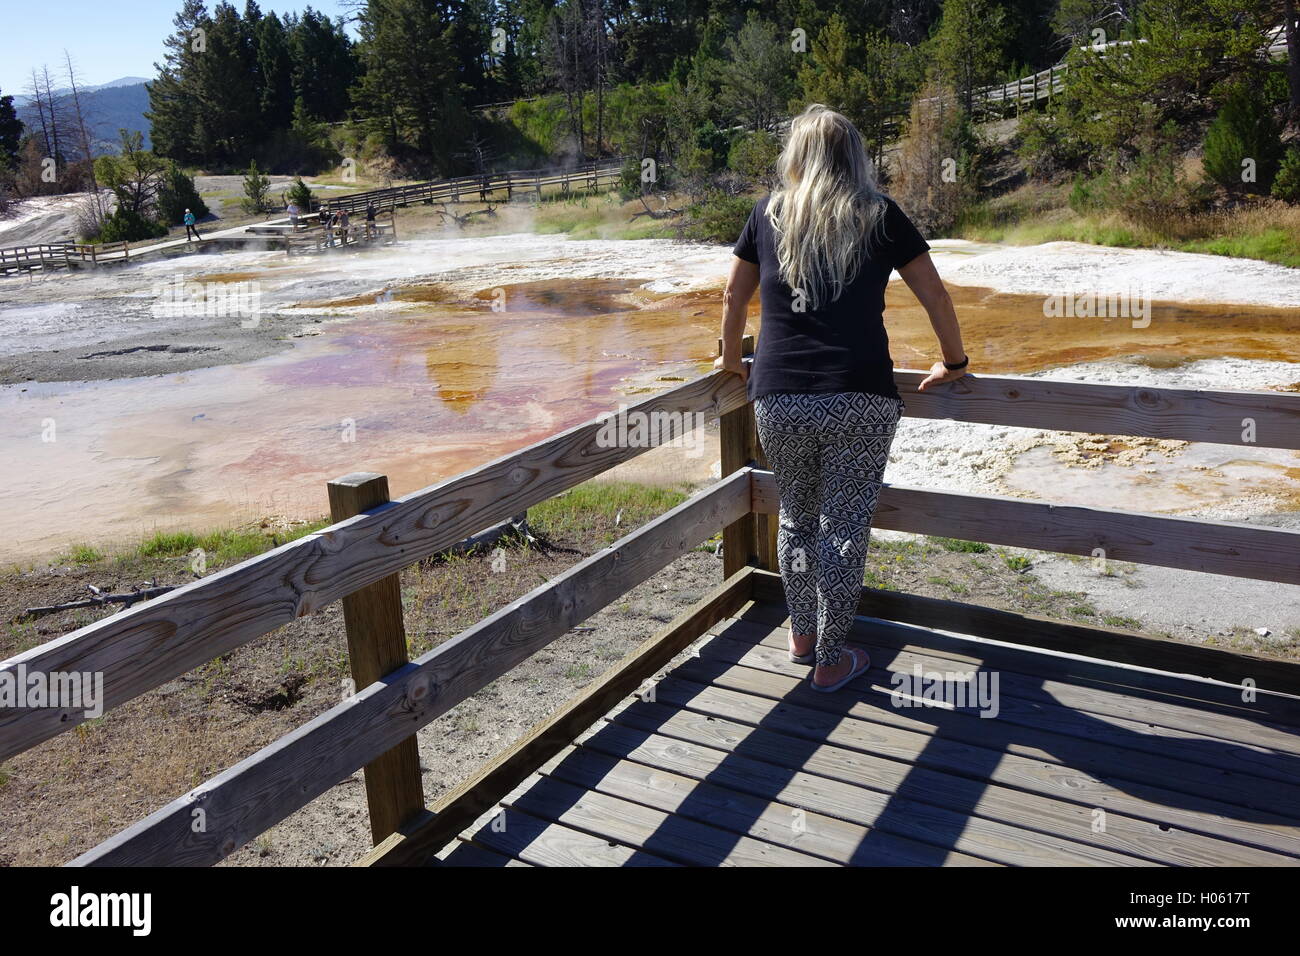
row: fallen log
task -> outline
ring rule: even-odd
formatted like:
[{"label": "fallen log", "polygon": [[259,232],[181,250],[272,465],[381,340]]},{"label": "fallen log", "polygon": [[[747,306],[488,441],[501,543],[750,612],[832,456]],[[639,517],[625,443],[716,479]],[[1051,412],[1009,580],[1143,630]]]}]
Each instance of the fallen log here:
[{"label": "fallen log", "polygon": [[27,608],[13,620],[16,622],[68,610],[89,608],[111,604],[123,604],[128,607],[137,602],[150,599],[174,590],[176,586],[151,586],[131,592],[113,594],[105,593],[93,586],[87,585],[94,595],[88,599],[60,604]]}]

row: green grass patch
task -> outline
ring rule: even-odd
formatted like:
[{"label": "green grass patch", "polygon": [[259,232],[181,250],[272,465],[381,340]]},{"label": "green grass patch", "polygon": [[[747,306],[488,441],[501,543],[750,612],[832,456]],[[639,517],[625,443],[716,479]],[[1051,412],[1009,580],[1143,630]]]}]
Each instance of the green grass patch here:
[{"label": "green grass patch", "polygon": [[1179,243],[1175,247],[1186,251],[1253,259],[1276,263],[1295,268],[1300,268],[1300,238],[1286,230],[1277,228],[1250,235],[1240,236],[1225,236]]},{"label": "green grass patch", "polygon": [[535,205],[534,231],[544,234],[564,233],[575,239],[621,239],[674,238],[676,218],[656,219],[646,216],[629,221],[631,213],[627,211],[617,193],[612,193],[566,197],[559,195],[546,197]]},{"label": "green grass patch", "polygon": [[971,553],[984,553],[990,551],[990,546],[985,543],[952,538],[931,536],[929,540],[934,542],[949,552]]},{"label": "green grass patch", "polygon": [[1032,560],[1026,556],[1020,555],[1012,555],[1008,554],[1003,556],[1003,560],[1008,569],[1015,572],[1022,572],[1032,568]]},{"label": "green grass patch", "polygon": [[875,570],[867,569],[864,573],[864,584],[870,587],[880,590],[895,590],[892,584],[885,577]]},{"label": "green grass patch", "polygon": [[1130,630],[1141,630],[1141,622],[1133,618],[1116,615],[1107,615],[1102,618],[1103,623],[1109,627]]},{"label": "green grass patch", "polygon": [[104,554],[101,550],[89,545],[82,544],[72,547],[68,553],[59,559],[59,563],[71,563],[80,565],[93,564],[103,560]]},{"label": "green grass patch", "polygon": [[575,683],[581,683],[589,680],[594,673],[594,668],[588,663],[584,662],[580,662],[572,665],[566,670],[565,675],[568,680]]},{"label": "green grass patch", "polygon": [[203,550],[207,563],[226,564],[242,561],[326,527],[331,522],[320,520],[296,526],[288,531],[269,533],[261,529],[245,530],[224,529],[201,534],[186,531],[158,532],[138,545],[135,554],[142,558],[177,557],[187,555],[198,549]]},{"label": "green grass patch", "polygon": [[611,542],[676,506],[689,497],[683,490],[626,482],[589,481],[529,509],[529,522],[548,536],[573,538],[592,534]]}]

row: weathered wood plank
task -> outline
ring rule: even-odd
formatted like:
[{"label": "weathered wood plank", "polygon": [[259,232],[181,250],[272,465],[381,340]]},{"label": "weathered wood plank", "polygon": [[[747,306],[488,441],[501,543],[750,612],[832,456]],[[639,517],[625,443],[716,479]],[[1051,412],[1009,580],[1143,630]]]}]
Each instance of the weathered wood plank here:
[{"label": "weathered wood plank", "polygon": [[1300,824],[1295,815],[1249,809],[1230,802],[1132,781],[1125,776],[1130,767],[1116,768],[1102,777],[1075,767],[1024,757],[1000,747],[984,747],[860,719],[670,678],[657,684],[656,699],[663,704],[776,732],[804,741],[794,752],[824,743],[951,773],[967,779],[988,780],[1051,797],[1116,811],[1172,826],[1230,839],[1278,852],[1300,855]]},{"label": "weathered wood plank", "polygon": [[561,867],[588,866],[649,867],[678,867],[677,863],[632,847],[567,826],[549,821],[513,808],[502,808],[493,820],[468,831],[464,839],[472,839],[471,846],[482,846],[494,852],[509,856],[533,866]]},{"label": "weathered wood plank", "polygon": [[[438,854],[439,859],[451,860],[459,847],[480,850],[508,858],[519,866],[584,866],[675,867],[674,863],[608,840],[495,804],[479,816],[477,820]],[[534,773],[503,799],[515,797],[542,779]],[[441,865],[433,860],[429,865]]]},{"label": "weathered wood plank", "polygon": [[432,815],[417,829],[392,835],[363,858],[358,865],[419,865],[428,854],[449,841],[472,820],[550,758],[569,745],[577,734],[594,722],[621,698],[636,691],[639,686],[715,623],[725,619],[749,599],[752,568],[742,568],[581,691],[554,714],[536,725],[511,747],[446,794],[431,809]]},{"label": "weathered wood plank", "polygon": [[[499,521],[516,514],[649,449],[601,444],[602,416],[458,476],[214,574],[1,662],[0,671],[25,667],[28,672],[90,672],[103,674],[104,709],[111,709],[295,619],[311,613]],[[689,412],[725,413],[745,402],[744,386],[735,375],[718,371],[630,406],[629,413],[679,415]],[[0,761],[83,722],[83,711],[66,708],[0,708]]]},{"label": "weathered wood plank", "polygon": [[[1068,663],[1065,669],[1146,686],[1177,687],[1173,692],[1219,703],[1230,699],[1238,711],[1287,723],[1300,723],[1300,662],[1180,642],[1176,640],[1070,622],[960,602],[864,587],[858,610],[859,615],[1022,645],[1162,671],[1168,676],[1147,678],[1135,673],[1103,672],[1084,662]],[[779,576],[761,574],[755,578],[755,597],[785,603]],[[1006,661],[1005,652],[987,644],[977,647],[967,644],[966,651]],[[1061,660],[1033,661],[1034,673],[1061,674]],[[1190,675],[1201,680],[1178,680],[1179,675]],[[1255,694],[1243,695],[1243,687],[1255,689]],[[951,642],[951,638],[938,637],[939,642]],[[1219,681],[1219,685],[1207,685],[1203,681]]]},{"label": "weathered wood plank", "polygon": [[[1127,716],[1141,715],[1150,722],[1228,740],[1244,739],[1289,752],[1300,721],[1300,708],[1290,696],[1261,691],[1252,696],[1244,695],[1242,687],[1199,677],[1152,670],[1063,652],[1036,654],[1028,678],[1059,682],[1052,689],[1068,692],[1072,684],[1107,692],[1107,712]],[[962,632],[947,632],[871,617],[855,622],[850,632],[866,643],[899,650],[910,650],[965,663],[972,663],[1017,673],[1029,667],[1020,646]],[[739,618],[789,626],[786,609],[754,604],[742,609]]]},{"label": "weathered wood plank", "polygon": [[[580,750],[590,750],[766,800],[784,809],[784,824],[789,830],[793,808],[858,824],[867,831],[887,816],[893,833],[882,831],[871,838],[870,855],[858,851],[865,831],[846,847],[831,846],[830,857],[855,865],[951,865],[948,855],[935,852],[935,838],[943,833],[955,836],[943,850],[1007,865],[1144,865],[1146,861],[1123,853],[964,814],[894,794],[888,794],[810,774],[796,768],[779,768],[745,756],[644,732],[615,723],[609,723],[583,741]],[[808,831],[842,840],[843,836],[811,819],[806,821]]]},{"label": "weathered wood plank", "polygon": [[[699,660],[686,662],[674,672],[697,683],[717,683],[723,689],[823,711],[837,718],[847,713],[868,722],[983,747],[998,746],[1006,753],[1087,772],[1107,781],[1121,780],[1216,801],[1293,820],[1300,828],[1300,785],[1293,780],[1262,779],[1250,766],[1234,771],[1139,749],[1134,742],[1144,734],[1115,734],[1123,743],[1113,743],[1085,733],[1097,720],[1080,718],[1077,727],[1083,734],[1063,733],[1032,724],[1003,724],[1001,709],[995,718],[984,718],[969,708],[957,710],[939,706],[897,706],[890,674],[906,670],[875,666],[851,685],[852,701],[831,701],[809,689],[802,673],[773,647],[718,638],[701,647]],[[1223,754],[1234,747],[1228,743],[1204,738],[1196,746],[1210,754]],[[1300,760],[1279,753],[1271,758],[1295,775],[1300,769]],[[943,673],[970,675],[974,672],[953,669]],[[1006,700],[999,682],[997,705]]]},{"label": "weathered wood plank", "polygon": [[[713,485],[436,648],[409,665],[389,675],[78,858],[76,865],[134,865],[159,862],[175,865],[213,864],[472,694],[711,535],[748,509],[749,473],[742,471]],[[203,833],[193,830],[197,810],[206,822]]]},{"label": "weathered wood plank", "polygon": [[[567,754],[546,774],[592,792],[628,800],[735,835],[734,839],[749,837],[842,865],[879,866],[918,866],[935,864],[934,848],[905,837],[882,832],[873,834],[866,826],[774,799],[773,794],[719,786],[714,779],[695,778],[592,749],[584,745]],[[994,866],[997,862],[954,849],[943,855],[943,866]],[[710,854],[714,863],[720,865],[731,856],[724,841]],[[888,798],[859,789],[859,793],[867,803],[874,798],[882,802]],[[1070,862],[1070,857],[1055,857],[1060,863]]]},{"label": "weathered wood plank", "polygon": [[[852,630],[848,639],[867,649],[881,669],[874,676],[878,684],[885,671],[910,674],[918,668],[927,673],[961,673],[995,669],[999,676],[999,720],[1104,742],[1226,770],[1300,785],[1300,736],[1293,727],[1284,730],[1232,716],[1209,713],[1203,708],[1146,700],[1128,690],[1051,679],[1041,674],[1030,676],[1033,661],[958,660],[933,653],[902,635],[895,641],[877,639],[881,629],[866,625]],[[758,652],[746,665],[798,678],[805,674],[789,663],[785,642],[785,628],[738,619],[710,631],[728,643],[701,647],[703,657],[740,651],[747,644]],[[749,670],[727,671],[716,679],[730,688],[733,673],[747,675]],[[819,700],[805,695],[803,702],[814,707]],[[1003,666],[1010,661],[1018,672]]]},{"label": "weathered wood plank", "polygon": [[729,832],[637,803],[574,786],[554,777],[545,777],[515,797],[510,798],[509,806],[533,815],[604,837],[684,865],[699,866],[733,865],[752,866],[832,866],[829,861],[784,847]]},{"label": "weathered wood plank", "polygon": [[[366,687],[409,662],[402,603],[400,575],[395,573],[342,598],[350,668],[355,687]],[[365,766],[364,775],[372,839],[376,845],[425,808],[417,742],[413,735]],[[390,501],[387,476],[371,473],[354,473],[327,483],[332,520],[340,522]]]},{"label": "weathered wood plank", "polygon": [[[923,766],[901,762],[824,740],[812,741],[793,739],[785,733],[718,716],[638,700],[610,715],[610,722],[644,733],[739,755],[793,773],[797,771],[890,795],[886,808],[890,819],[869,813],[863,820],[878,828],[895,829],[916,804],[947,808],[969,819],[962,832],[983,818],[1023,829],[1064,836],[1075,841],[1153,861],[1195,865],[1286,865],[1292,857],[1193,832],[1131,815],[1111,805],[1068,801],[1021,789],[986,774],[974,779]],[[1094,807],[1105,807],[1107,825],[1104,833],[1094,831]],[[953,828],[932,835],[949,844],[958,837]]]},{"label": "weathered wood plank", "polygon": [[[720,474],[727,475],[756,462],[759,453],[752,405],[747,403],[720,416],[719,423],[720,457]],[[723,568],[724,577],[735,574],[744,566],[757,559],[757,519],[754,514],[748,513],[739,520],[723,529],[722,542]],[[755,343],[754,335],[743,335],[741,342],[741,358],[752,357]],[[718,355],[722,352],[722,339],[718,338]]]},{"label": "weathered wood plank", "polygon": [[[1127,561],[1290,584],[1300,584],[1300,531],[1204,519],[1181,518],[1112,509],[1066,505],[999,496],[937,491],[887,484],[882,489],[873,523],[875,528],[957,538],[1068,554],[1104,556],[1106,560]],[[775,480],[770,471],[754,471],[754,511],[771,514],[780,510]]]},{"label": "weathered wood plank", "polygon": [[439,853],[432,865],[455,867],[495,868],[500,867],[528,867],[533,865],[477,845],[458,840]]},{"label": "weathered wood plank", "polygon": [[917,392],[917,386],[928,372],[896,369],[895,381],[906,405],[906,416],[921,418],[947,418],[970,422],[1115,435],[1143,436],[1254,447],[1300,449],[1300,396],[1273,391],[1177,389],[1072,382],[1013,376],[969,375],[931,391]]}]

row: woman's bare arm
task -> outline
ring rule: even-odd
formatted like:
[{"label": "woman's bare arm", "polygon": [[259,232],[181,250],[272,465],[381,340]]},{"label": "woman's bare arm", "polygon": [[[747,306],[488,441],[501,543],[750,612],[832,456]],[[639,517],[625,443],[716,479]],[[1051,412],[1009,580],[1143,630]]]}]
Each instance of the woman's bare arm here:
[{"label": "woman's bare arm", "polygon": [[727,369],[747,378],[747,368],[742,361],[741,346],[746,320],[747,308],[759,284],[759,267],[755,263],[733,256],[732,265],[724,293],[724,312],[721,336],[723,341],[722,354],[714,361],[715,368]]},{"label": "woman's bare arm", "polygon": [[897,271],[925,309],[939,342],[943,359],[932,366],[930,375],[919,384],[918,390],[923,391],[931,386],[954,380],[966,374],[966,369],[951,371],[944,367],[943,362],[960,363],[965,357],[960,328],[952,301],[936,270],[929,253],[922,253]]}]

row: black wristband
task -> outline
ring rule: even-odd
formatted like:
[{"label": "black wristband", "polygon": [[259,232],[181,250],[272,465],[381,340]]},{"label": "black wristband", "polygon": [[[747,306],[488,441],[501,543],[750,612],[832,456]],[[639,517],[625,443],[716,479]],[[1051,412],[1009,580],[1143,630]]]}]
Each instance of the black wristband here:
[{"label": "black wristband", "polygon": [[967,353],[964,357],[962,361],[958,363],[953,363],[943,362],[945,368],[951,371],[961,370],[969,365],[969,357]]}]

